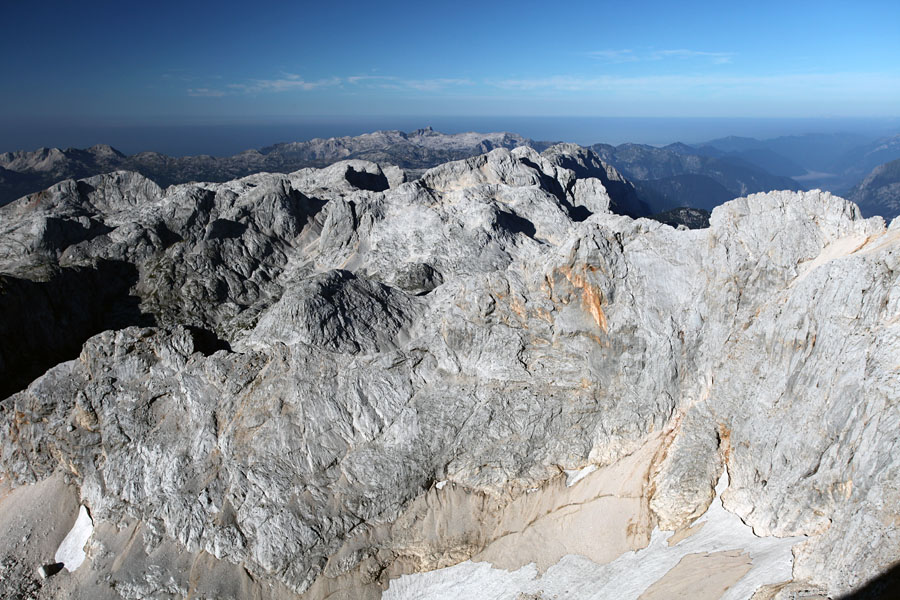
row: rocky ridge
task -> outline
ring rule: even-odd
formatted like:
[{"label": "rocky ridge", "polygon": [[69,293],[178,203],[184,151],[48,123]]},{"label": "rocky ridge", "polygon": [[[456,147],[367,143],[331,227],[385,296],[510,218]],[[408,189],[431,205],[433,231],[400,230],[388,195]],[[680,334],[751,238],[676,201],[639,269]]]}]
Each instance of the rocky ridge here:
[{"label": "rocky ridge", "polygon": [[[83,178],[119,170],[137,171],[162,186],[197,181],[225,181],[261,172],[288,173],[304,167],[324,167],[341,160],[356,159],[398,166],[409,180],[419,177],[427,169],[443,163],[479,155],[496,148],[532,147],[541,152],[551,145],[506,132],[445,134],[426,128],[409,133],[382,131],[356,136],[277,144],[257,150],[249,150],[230,157],[195,156],[169,157],[152,151],[127,156],[108,146],[100,145],[83,150],[73,149],[42,148],[33,152],[9,152],[0,154],[0,205],[68,178]],[[710,150],[675,144],[662,148],[636,144],[609,145],[596,143],[586,165],[592,174],[578,173],[582,177],[598,177],[603,181],[617,211],[632,217],[647,217],[676,208],[689,207],[708,211],[725,201],[749,193],[779,189],[801,189],[797,182],[785,177],[777,177],[754,165],[726,157],[707,155]],[[576,152],[574,144],[568,144],[566,152],[586,154],[587,148]],[[694,219],[683,223],[693,227]]]},{"label": "rocky ridge", "polygon": [[[258,174],[232,181],[161,187],[128,171],[64,182],[0,209],[0,308],[7,316],[0,355],[3,380],[21,371],[20,351],[41,369],[15,380],[0,403],[2,503],[50,485],[53,498],[78,496],[95,523],[84,566],[34,588],[40,597],[146,598],[161,597],[377,598],[399,578],[472,560],[511,570],[535,563],[541,573],[575,558],[588,573],[675,532],[688,538],[715,501],[762,537],[793,538],[789,580],[758,580],[757,598],[846,593],[889,568],[900,554],[897,440],[900,412],[896,357],[900,348],[900,223],[862,218],[856,205],[823,192],[775,192],[739,198],[713,210],[708,229],[687,231],[610,212],[610,188],[620,182],[593,154],[561,145],[540,154],[530,147],[504,148],[432,168],[408,183],[400,171],[357,159],[285,174]],[[0,583],[4,598],[36,582],[20,568]],[[538,593],[531,584],[497,598]],[[727,471],[727,487],[717,495],[716,484]]]},{"label": "rocky ridge", "polygon": [[397,131],[379,131],[358,136],[323,139],[275,144],[258,150],[247,150],[231,157],[197,156],[173,157],[156,152],[144,152],[127,156],[107,145],[98,145],[85,149],[41,148],[33,152],[23,151],[0,153],[0,205],[45,188],[65,179],[77,179],[122,170],[138,172],[162,186],[197,181],[225,181],[261,172],[292,172],[303,167],[324,167],[341,160],[358,159],[394,165],[409,171],[413,178],[428,168],[446,162],[481,154],[496,148],[527,146],[543,149],[550,145],[509,133],[477,133],[443,134],[428,127],[409,133]]}]

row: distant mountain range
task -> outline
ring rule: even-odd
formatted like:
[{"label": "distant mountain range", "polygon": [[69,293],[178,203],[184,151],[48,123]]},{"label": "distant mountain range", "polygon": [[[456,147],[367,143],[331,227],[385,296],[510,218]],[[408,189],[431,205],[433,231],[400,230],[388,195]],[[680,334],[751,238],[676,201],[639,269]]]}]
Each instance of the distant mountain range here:
[{"label": "distant mountain range", "polygon": [[849,133],[786,136],[764,140],[742,137],[728,137],[709,141],[694,148],[695,152],[713,155],[740,158],[773,174],[788,175],[809,188],[819,188],[841,195],[848,195],[855,185],[877,166],[900,158],[900,135],[875,138]]},{"label": "distant mountain range", "polygon": [[[807,171],[830,172],[842,157],[860,147],[871,142],[873,138],[853,133],[832,133],[826,134],[812,133],[811,134],[784,136],[762,140],[753,138],[733,136],[712,140],[699,146],[710,147],[722,152],[742,156],[753,163],[757,156],[777,156],[784,160],[788,159],[803,169],[790,175],[803,175],[803,170]],[[758,166],[769,169],[773,164],[764,162]]]},{"label": "distant mountain range", "polygon": [[695,148],[682,144],[674,144],[661,148],[638,144],[624,144],[617,146],[597,144],[590,147],[605,161],[610,163],[635,183],[639,192],[658,212],[682,206],[688,206],[709,210],[727,200],[757,192],[776,190],[802,190],[803,186],[791,178],[772,174],[757,166],[735,157],[709,155],[709,149],[703,155]]},{"label": "distant mountain range", "polygon": [[426,128],[408,134],[398,131],[380,131],[353,137],[344,137],[277,144],[257,150],[250,150],[228,157],[199,156],[171,157],[153,151],[127,156],[107,145],[99,145],[84,149],[41,148],[34,152],[22,151],[0,153],[0,206],[26,194],[44,189],[61,180],[70,178],[77,179],[118,170],[136,171],[163,186],[194,181],[222,182],[260,172],[291,172],[304,167],[322,167],[344,159],[361,159],[384,164],[392,164],[411,171],[415,177],[423,170],[442,163],[484,153],[496,148],[512,148],[526,144],[540,151],[550,146],[509,133],[467,133],[448,135]]},{"label": "distant mountain range", "polygon": [[[663,147],[627,143],[619,145],[593,144],[591,155],[584,154],[582,164],[589,165],[594,177],[602,173],[621,214],[652,217],[678,224],[678,216],[689,214],[675,209],[692,207],[688,226],[697,227],[715,206],[738,196],[774,190],[799,190],[816,187],[858,199],[866,214],[896,215],[896,188],[886,182],[896,170],[888,165],[859,182],[876,166],[900,158],[900,135],[876,140],[855,134],[810,134],[761,140],[743,137],[726,137],[695,145],[676,143]],[[195,181],[222,182],[260,172],[292,172],[305,167],[323,167],[345,159],[361,159],[402,168],[408,180],[418,178],[425,170],[439,164],[483,154],[497,148],[528,146],[543,152],[554,142],[536,141],[510,132],[445,134],[426,128],[412,132],[382,131],[357,136],[282,143],[225,157],[199,156],[173,157],[150,151],[128,156],[107,145],[99,145],[84,149],[42,148],[32,152],[23,151],[0,153],[0,205],[48,187],[64,179],[77,179],[119,170],[137,171],[162,186]]]},{"label": "distant mountain range", "polygon": [[900,159],[900,134],[889,137],[882,138],[855,148],[842,155],[835,164],[835,168],[843,168],[845,173],[860,174],[868,172],[878,166],[887,163]]},{"label": "distant mountain range", "polygon": [[848,199],[858,204],[864,216],[880,215],[890,220],[900,215],[900,159],[877,166],[848,194]]}]

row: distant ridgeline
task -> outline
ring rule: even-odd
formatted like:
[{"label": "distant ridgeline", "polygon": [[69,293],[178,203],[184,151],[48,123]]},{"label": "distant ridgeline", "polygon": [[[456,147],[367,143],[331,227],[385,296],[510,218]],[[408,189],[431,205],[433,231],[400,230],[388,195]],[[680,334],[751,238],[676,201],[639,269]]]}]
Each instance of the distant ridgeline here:
[{"label": "distant ridgeline", "polygon": [[[660,148],[642,144],[590,145],[595,164],[610,168],[614,209],[633,217],[650,217],[671,224],[695,228],[708,226],[709,211],[728,200],[753,193],[775,190],[799,190],[816,187],[844,195],[858,202],[865,216],[881,215],[889,220],[900,212],[898,167],[881,163],[900,158],[900,136],[870,142],[860,136],[812,135],[777,138],[763,141],[747,138],[724,138],[696,146],[677,143]],[[542,151],[553,145],[509,133],[478,133],[444,134],[428,128],[412,132],[382,131],[356,136],[277,144],[227,157],[199,156],[172,157],[150,151],[127,156],[104,144],[84,149],[41,148],[33,152],[19,151],[0,154],[0,206],[66,179],[78,179],[121,170],[138,172],[162,186],[197,181],[222,182],[261,172],[289,173],[306,167],[323,167],[342,160],[359,159],[402,168],[408,181],[420,177],[425,170],[444,163],[482,154],[494,149],[527,146]]]}]

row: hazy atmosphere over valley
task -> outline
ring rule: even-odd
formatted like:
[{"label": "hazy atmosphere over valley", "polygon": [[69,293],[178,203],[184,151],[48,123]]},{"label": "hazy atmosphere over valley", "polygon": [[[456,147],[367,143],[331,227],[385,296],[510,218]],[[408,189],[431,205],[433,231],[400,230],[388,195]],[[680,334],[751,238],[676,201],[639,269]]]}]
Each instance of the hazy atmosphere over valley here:
[{"label": "hazy atmosphere over valley", "polygon": [[4,6],[0,69],[0,599],[571,600],[851,600],[900,598],[900,61],[900,6],[894,2],[609,2],[305,3],[219,1],[137,3],[52,1]]}]

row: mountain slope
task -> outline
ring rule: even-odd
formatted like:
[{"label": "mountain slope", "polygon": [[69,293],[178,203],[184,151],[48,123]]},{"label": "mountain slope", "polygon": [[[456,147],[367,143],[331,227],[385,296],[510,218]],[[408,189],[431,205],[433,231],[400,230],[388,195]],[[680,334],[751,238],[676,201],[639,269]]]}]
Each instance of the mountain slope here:
[{"label": "mountain slope", "polygon": [[[0,174],[0,204],[68,178],[80,178],[117,170],[137,171],[162,186],[192,181],[223,181],[259,172],[290,172],[303,167],[323,167],[340,160],[361,159],[387,165],[396,165],[408,172],[396,176],[416,178],[427,168],[446,162],[477,155],[498,148],[533,147],[541,151],[551,145],[507,133],[468,133],[447,135],[426,128],[408,134],[397,131],[383,131],[358,136],[279,144],[222,158],[208,156],[170,157],[152,151],[126,156],[107,146],[95,146],[86,150],[41,149],[34,151],[0,154],[0,167],[8,171]],[[790,179],[774,176],[735,156],[701,156],[684,144],[675,144],[663,149],[631,144],[615,147],[598,144],[592,148],[599,152],[605,169],[611,165],[634,179],[656,180],[643,186],[641,193],[619,173],[600,177],[611,193],[615,210],[633,217],[647,216],[679,206],[691,206],[708,210],[725,200],[748,193],[778,189],[799,189],[799,185]]]},{"label": "mountain slope", "polygon": [[740,164],[751,165],[777,176],[792,177],[805,174],[807,170],[792,159],[766,148],[753,148],[743,151],[730,153],[720,158]]},{"label": "mountain slope", "polygon": [[862,213],[868,216],[875,215],[880,215],[890,220],[900,215],[900,159],[878,166],[851,191],[848,198],[858,204]]},{"label": "mountain slope", "polygon": [[[689,175],[694,176],[687,180],[671,180],[677,186],[662,195],[671,197],[673,201],[666,200],[666,205],[653,205],[654,212],[666,210],[677,206],[692,206],[700,208],[711,208],[720,202],[722,188],[728,191],[731,198],[762,191],[779,190],[799,190],[803,187],[792,179],[773,175],[753,165],[745,164],[723,157],[706,156],[699,154],[687,154],[684,145],[673,148],[660,148],[637,144],[624,144],[617,146],[598,144],[590,146],[602,159],[615,167],[639,186],[656,179],[656,184],[647,183],[645,187],[655,189],[653,196],[658,198],[659,188],[669,179]],[[712,196],[684,197],[678,188],[712,192]]]},{"label": "mountain slope", "polygon": [[833,169],[840,172],[861,176],[875,168],[879,165],[900,159],[900,134],[893,136],[881,138],[870,143],[855,147],[843,154],[834,161]]},{"label": "mountain slope", "polygon": [[660,210],[669,210],[674,208],[687,206],[708,211],[725,202],[734,198],[735,194],[710,177],[694,174],[683,174],[658,179],[640,180],[635,184],[638,194],[650,204]]},{"label": "mountain slope", "polygon": [[[373,163],[355,160],[283,174],[261,173],[233,181],[160,187],[137,173],[122,172],[63,182],[0,209],[0,363],[4,383],[26,363],[41,365],[0,401],[0,564],[0,596],[101,599],[174,597],[422,600],[464,590],[511,599],[578,590],[595,599],[637,600],[644,593],[673,598],[687,571],[693,595],[737,599],[780,589],[782,594],[840,596],[894,565],[899,552],[900,427],[898,233],[878,219],[863,220],[854,204],[821,192],[775,192],[738,198],[714,209],[708,229],[688,231],[610,213],[602,164],[581,149],[562,146],[540,154],[530,147],[498,150],[431,168],[415,181],[401,183]],[[89,549],[78,570],[39,580],[35,566],[48,560],[84,505]],[[54,355],[61,339],[76,351]]]}]

